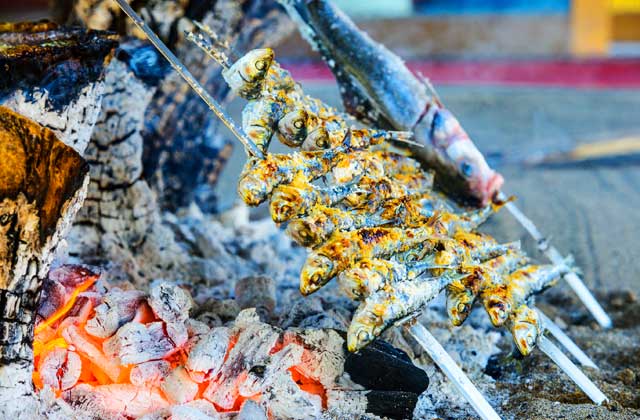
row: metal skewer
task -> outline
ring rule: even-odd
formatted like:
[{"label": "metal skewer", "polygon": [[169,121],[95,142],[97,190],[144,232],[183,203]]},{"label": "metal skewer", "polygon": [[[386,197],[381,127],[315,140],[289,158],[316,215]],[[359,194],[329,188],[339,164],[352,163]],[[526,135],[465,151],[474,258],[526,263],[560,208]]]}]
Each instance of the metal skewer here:
[{"label": "metal skewer", "polygon": [[500,417],[480,392],[432,334],[419,322],[414,322],[413,325],[405,327],[414,338],[427,352],[430,357],[456,387],[483,420],[500,420]]},{"label": "metal skewer", "polygon": [[115,0],[124,13],[131,18],[134,23],[140,30],[144,32],[148,39],[165,58],[173,68],[190,86],[202,99],[243,145],[248,153],[261,159],[265,158],[264,154],[236,125],[224,112],[220,104],[206,91],[189,71],[169,49],[146,24],[142,19],[130,6],[125,0]]},{"label": "metal skewer", "polygon": [[[574,272],[570,272],[563,277],[567,282],[594,317],[601,327],[607,329],[612,327],[612,322],[610,318],[588,289],[582,280]],[[505,207],[527,231],[538,244],[538,249],[544,253],[552,263],[558,265],[563,264],[564,259],[557,249],[548,243],[546,239],[531,220],[525,216],[517,206],[512,202],[506,202]],[[501,191],[498,196],[498,200],[506,200],[506,197]]]},{"label": "metal skewer", "polygon": [[543,334],[541,334],[537,343],[538,348],[554,361],[573,381],[595,404],[600,405],[608,399],[593,382],[565,355],[562,352],[558,347]]}]

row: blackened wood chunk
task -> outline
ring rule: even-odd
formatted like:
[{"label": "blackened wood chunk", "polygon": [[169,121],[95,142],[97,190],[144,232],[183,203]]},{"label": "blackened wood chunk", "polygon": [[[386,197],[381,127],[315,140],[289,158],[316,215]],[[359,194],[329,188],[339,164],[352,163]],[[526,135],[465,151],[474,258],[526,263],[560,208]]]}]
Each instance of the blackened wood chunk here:
[{"label": "blackened wood chunk", "polygon": [[419,394],[411,392],[395,391],[371,391],[366,393],[367,407],[366,411],[381,417],[393,419],[409,419],[413,418],[413,412],[418,401]]},{"label": "blackened wood chunk", "polygon": [[352,380],[368,389],[379,391],[401,391],[420,394],[429,386],[429,378],[424,371],[413,364],[407,354],[395,348],[383,340],[377,340],[357,353],[346,352],[345,370],[350,376]]},{"label": "blackened wood chunk", "polygon": [[[31,377],[33,358],[32,348],[34,323],[38,298],[43,280],[46,276],[57,245],[66,233],[74,216],[82,204],[88,183],[88,165],[75,150],[61,142],[51,131],[17,114],[5,107],[0,106],[0,418],[9,418],[21,404],[22,399],[27,399],[32,389]],[[5,405],[9,400],[17,404],[10,406]]]},{"label": "blackened wood chunk", "polygon": [[0,66],[3,70],[0,74],[0,98],[18,89],[28,90],[41,89],[49,91],[47,104],[56,110],[67,105],[77,96],[77,92],[88,84],[94,83],[101,77],[105,58],[118,43],[115,34],[78,28],[62,28],[51,22],[25,23],[0,23]]},{"label": "blackened wood chunk", "polygon": [[34,23],[0,24],[0,100],[0,104],[52,130],[60,141],[72,147],[82,155],[88,143],[92,130],[99,112],[103,88],[102,75],[105,64],[110,58],[112,49],[118,44],[114,34],[77,28],[63,28],[49,22]]}]

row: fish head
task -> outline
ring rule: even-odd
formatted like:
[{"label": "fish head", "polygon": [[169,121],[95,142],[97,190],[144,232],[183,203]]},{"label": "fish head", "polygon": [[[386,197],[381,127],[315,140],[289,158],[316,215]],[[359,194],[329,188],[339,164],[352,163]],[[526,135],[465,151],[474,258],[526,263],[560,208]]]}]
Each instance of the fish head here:
[{"label": "fish head", "polygon": [[381,321],[377,315],[369,311],[365,310],[361,312],[357,312],[348,328],[347,337],[347,347],[350,352],[355,352],[360,350],[375,340],[380,333],[380,326]]},{"label": "fish head", "polygon": [[491,289],[490,293],[484,293],[484,305],[487,313],[493,325],[497,327],[502,326],[507,320],[512,310],[511,305],[507,297],[503,287],[497,287]]},{"label": "fish head", "polygon": [[308,257],[302,269],[300,279],[300,290],[303,295],[308,295],[317,291],[333,277],[335,276],[334,268],[335,266],[334,262],[328,257],[319,253],[313,252]]},{"label": "fish head", "polygon": [[331,141],[329,133],[325,127],[320,125],[315,128],[311,130],[308,130],[309,132],[306,138],[302,144],[302,150],[307,151],[312,151],[328,149],[331,145]]},{"label": "fish head", "polygon": [[325,240],[334,229],[333,224],[329,218],[324,213],[320,213],[316,215],[302,219],[291,220],[287,228],[287,232],[300,246],[309,247],[319,244]]},{"label": "fish head", "polygon": [[278,122],[278,137],[282,143],[290,147],[299,147],[307,137],[308,119],[308,113],[302,109],[296,109],[296,110],[286,113],[284,117]]},{"label": "fish head", "polygon": [[468,288],[459,280],[450,284],[447,288],[446,310],[451,321],[454,326],[461,326],[470,313],[475,300],[475,296],[472,291]]},{"label": "fish head", "polygon": [[252,206],[256,206],[266,200],[269,194],[268,184],[257,174],[252,172],[249,172],[240,178],[237,189],[239,195],[245,203]]},{"label": "fish head", "polygon": [[222,72],[223,77],[229,85],[231,89],[247,99],[252,99],[258,96],[262,88],[270,67],[274,59],[274,51],[270,48],[259,48],[250,51],[240,58],[230,67]]},{"label": "fish head", "polygon": [[289,185],[281,185],[274,190],[270,204],[270,213],[274,222],[279,223],[287,221],[303,212],[303,208],[304,200],[303,195],[304,191],[300,188]]},{"label": "fish head", "polygon": [[441,109],[435,114],[431,134],[431,143],[434,148],[437,159],[438,174],[436,183],[440,177],[440,184],[446,189],[453,190],[454,195],[465,196],[473,205],[484,206],[490,203],[499,191],[504,182],[503,176],[494,171],[488,164],[483,156],[460,125],[457,119],[447,109]]},{"label": "fish head", "polygon": [[530,354],[535,347],[540,331],[540,324],[537,312],[531,308],[525,307],[525,308],[517,310],[511,320],[511,330],[515,344],[522,355],[526,356]]}]

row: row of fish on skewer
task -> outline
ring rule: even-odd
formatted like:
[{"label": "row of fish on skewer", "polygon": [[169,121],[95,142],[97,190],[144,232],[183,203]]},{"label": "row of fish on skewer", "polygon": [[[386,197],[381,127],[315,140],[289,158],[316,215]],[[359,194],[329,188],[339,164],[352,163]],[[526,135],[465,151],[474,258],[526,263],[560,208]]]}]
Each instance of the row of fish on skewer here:
[{"label": "row of fish on skewer", "polygon": [[[481,301],[495,326],[506,326],[513,335],[517,347],[524,356],[530,353],[541,331],[539,316],[527,304],[531,297],[557,282],[571,268],[567,265],[532,265],[517,243],[500,244],[488,235],[479,233],[477,229],[501,204],[490,203],[479,209],[466,212],[433,187],[434,175],[406,153],[394,147],[391,142],[413,143],[413,133],[362,128],[352,118],[305,94],[289,73],[274,60],[273,50],[267,48],[250,51],[232,64],[208,27],[200,25],[200,33],[187,35],[213,58],[225,65],[223,76],[237,94],[248,101],[243,111],[242,129],[265,154],[265,159],[249,158],[241,175],[238,188],[239,194],[248,205],[257,205],[268,200],[274,222],[287,224],[287,232],[297,243],[311,250],[302,269],[300,291],[306,295],[315,292],[335,277],[348,297],[362,301],[348,330],[348,347],[352,352],[361,349],[398,321],[419,314],[422,308],[445,289],[447,296],[447,311],[454,326],[463,324],[476,300]],[[452,131],[464,133],[450,113],[441,112],[435,119],[434,136],[450,137]],[[267,153],[272,137],[277,137],[283,144],[301,150],[286,154]]]}]

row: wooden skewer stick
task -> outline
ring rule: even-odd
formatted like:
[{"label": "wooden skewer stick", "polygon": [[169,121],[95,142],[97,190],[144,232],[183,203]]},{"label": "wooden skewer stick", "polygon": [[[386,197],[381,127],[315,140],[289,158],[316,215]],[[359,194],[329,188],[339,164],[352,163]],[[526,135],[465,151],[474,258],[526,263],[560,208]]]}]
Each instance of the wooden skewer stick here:
[{"label": "wooden skewer stick", "polygon": [[[570,272],[563,277],[574,291],[602,328],[608,329],[612,327],[612,321],[581,279],[574,272]],[[552,245],[546,239],[531,220],[525,216],[519,208],[512,202],[506,202],[505,207],[527,231],[537,243],[539,250],[543,252],[552,263],[558,265],[563,264],[564,259],[557,249]],[[498,200],[506,200],[506,197],[501,191],[498,196]]]},{"label": "wooden skewer stick", "polygon": [[261,159],[265,158],[264,154],[241,130],[225,113],[220,105],[203,87],[189,71],[180,61],[146,24],[142,19],[130,6],[125,0],[115,0],[119,6],[132,20],[139,29],[144,32],[148,39],[165,58],[173,68],[190,86],[202,99],[243,145],[248,153]]},{"label": "wooden skewer stick", "polygon": [[538,339],[537,347],[542,351],[556,363],[573,381],[595,404],[600,405],[608,399],[593,382],[565,355],[562,352],[556,345],[543,334],[542,333]]},{"label": "wooden skewer stick", "polygon": [[574,341],[557,325],[538,308],[538,313],[542,322],[544,330],[545,329],[572,355],[576,358],[581,365],[590,367],[595,369],[599,369],[598,367],[588,355],[582,351]]},{"label": "wooden skewer stick", "polygon": [[483,420],[500,420],[500,417],[494,409],[442,346],[424,326],[418,322],[414,322],[413,325],[404,326],[414,338],[427,352],[430,357],[455,386]]}]

